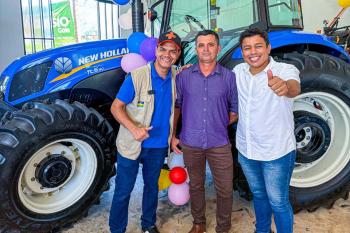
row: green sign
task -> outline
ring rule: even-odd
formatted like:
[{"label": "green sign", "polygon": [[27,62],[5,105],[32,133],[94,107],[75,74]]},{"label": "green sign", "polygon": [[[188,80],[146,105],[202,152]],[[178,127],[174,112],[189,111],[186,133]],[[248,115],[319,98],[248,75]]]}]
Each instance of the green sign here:
[{"label": "green sign", "polygon": [[75,34],[74,19],[72,15],[72,13],[69,0],[65,0],[60,2],[52,3],[53,28],[54,32],[54,43],[55,47],[58,47],[74,43],[76,42]]}]

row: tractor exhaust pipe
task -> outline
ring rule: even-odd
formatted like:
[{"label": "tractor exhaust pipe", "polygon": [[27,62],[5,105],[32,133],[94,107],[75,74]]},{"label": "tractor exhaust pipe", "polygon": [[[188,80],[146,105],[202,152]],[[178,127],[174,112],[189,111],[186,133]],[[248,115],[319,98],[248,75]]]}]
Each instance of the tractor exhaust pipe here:
[{"label": "tractor exhaust pipe", "polygon": [[144,25],[143,8],[143,2],[142,4],[141,0],[133,0],[132,3],[132,22],[133,32],[144,32]]}]

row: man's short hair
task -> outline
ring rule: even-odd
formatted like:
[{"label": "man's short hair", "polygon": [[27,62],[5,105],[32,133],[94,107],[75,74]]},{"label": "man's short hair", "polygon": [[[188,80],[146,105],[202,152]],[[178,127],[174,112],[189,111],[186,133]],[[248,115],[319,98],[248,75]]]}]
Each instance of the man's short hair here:
[{"label": "man's short hair", "polygon": [[270,43],[268,38],[268,34],[264,31],[263,31],[258,28],[251,28],[253,29],[248,29],[241,33],[239,40],[240,46],[242,46],[242,43],[244,39],[250,37],[258,35],[259,36],[263,38],[266,44],[267,47]]},{"label": "man's short hair", "polygon": [[199,36],[201,36],[214,35],[218,45],[219,45],[219,38],[218,34],[214,31],[210,30],[205,30],[198,32],[198,33],[195,38],[195,42],[197,45],[197,40]]}]

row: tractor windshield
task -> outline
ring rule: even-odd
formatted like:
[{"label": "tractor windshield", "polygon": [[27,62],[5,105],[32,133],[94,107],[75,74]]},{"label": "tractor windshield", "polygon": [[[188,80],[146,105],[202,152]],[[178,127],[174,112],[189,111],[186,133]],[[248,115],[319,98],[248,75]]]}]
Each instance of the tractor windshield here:
[{"label": "tractor windshield", "polygon": [[157,37],[160,31],[164,31],[173,30],[181,37],[184,44],[184,63],[197,63],[196,59],[194,39],[198,32],[205,29],[209,29],[218,32],[222,49],[219,55],[219,59],[231,49],[238,45],[238,41],[240,33],[251,25],[257,23],[264,25],[268,28],[302,28],[302,17],[300,4],[300,0],[267,0],[263,1],[253,0],[198,0],[194,1],[186,0],[150,0],[149,4],[153,11],[152,30],[151,34]]},{"label": "tractor windshield", "polygon": [[218,32],[222,49],[219,58],[238,43],[238,39],[241,31],[245,29],[250,25],[260,20],[259,17],[256,2],[251,0],[237,0],[233,1],[229,0],[217,0],[197,1],[181,0],[173,0],[168,26],[172,30],[179,34],[183,41],[189,42],[184,49],[184,63],[196,63],[196,61],[194,39],[199,30],[210,29]]},{"label": "tractor windshield", "polygon": [[[172,30],[178,34],[185,43],[184,54],[184,63],[197,63],[195,53],[194,39],[199,30],[200,31],[206,29],[214,30],[218,32],[222,49],[219,58],[231,48],[238,43],[238,38],[241,31],[245,29],[250,25],[259,21],[259,15],[256,0],[203,0],[199,1],[181,0],[175,0],[171,1],[154,1],[157,14],[157,18],[153,21],[154,35],[158,36],[157,27],[159,30],[161,21],[167,21],[162,23],[162,25],[166,25],[163,31]],[[167,17],[163,17],[163,12],[168,9]]]}]

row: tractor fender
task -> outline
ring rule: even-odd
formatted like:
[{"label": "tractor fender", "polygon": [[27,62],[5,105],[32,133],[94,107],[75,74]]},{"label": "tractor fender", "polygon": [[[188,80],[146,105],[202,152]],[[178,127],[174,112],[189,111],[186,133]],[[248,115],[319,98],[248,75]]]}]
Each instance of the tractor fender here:
[{"label": "tractor fender", "polygon": [[[346,61],[349,62],[350,58],[348,54],[344,50],[343,48],[335,44],[331,39],[324,35],[304,32],[295,30],[284,30],[282,31],[275,31],[269,32],[269,39],[271,46],[272,50],[283,47],[292,45],[303,44],[309,44],[320,45],[321,47],[325,47],[329,48],[329,55],[332,55],[336,57],[341,57],[339,56],[345,57]],[[241,59],[242,57],[240,46],[232,55],[232,59]]]}]

